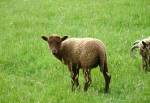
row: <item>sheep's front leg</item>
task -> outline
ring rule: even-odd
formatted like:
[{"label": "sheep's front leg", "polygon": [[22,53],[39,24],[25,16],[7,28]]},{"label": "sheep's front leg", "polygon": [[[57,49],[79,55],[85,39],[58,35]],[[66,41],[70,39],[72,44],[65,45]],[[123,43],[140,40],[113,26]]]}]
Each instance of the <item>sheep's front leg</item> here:
[{"label": "sheep's front leg", "polygon": [[150,71],[150,55],[148,55],[148,71]]},{"label": "sheep's front leg", "polygon": [[74,79],[73,81],[74,74],[71,62],[68,66],[69,71],[71,75],[71,82],[72,88],[71,86],[73,92],[74,90]]},{"label": "sheep's front leg", "polygon": [[72,90],[73,92],[75,89],[75,85],[76,87],[79,86],[78,78],[79,76],[79,69],[78,69],[74,66],[73,65],[69,65],[68,67],[71,74],[71,78]]},{"label": "sheep's front leg", "polygon": [[84,87],[84,91],[87,91],[89,86],[90,86],[91,82],[90,70],[88,68],[84,68],[83,70],[85,81]]},{"label": "sheep's front leg", "polygon": [[144,71],[145,67],[145,62],[143,56],[142,58],[142,68]]},{"label": "sheep's front leg", "polygon": [[148,71],[149,67],[149,61],[147,57],[146,62],[146,71]]},{"label": "sheep's front leg", "polygon": [[73,68],[73,70],[74,74],[72,79],[73,79],[76,86],[77,88],[79,85],[79,80],[78,82],[79,74],[79,68]]},{"label": "sheep's front leg", "polygon": [[142,62],[143,70],[146,70],[147,68],[147,62],[145,57],[142,57]]}]

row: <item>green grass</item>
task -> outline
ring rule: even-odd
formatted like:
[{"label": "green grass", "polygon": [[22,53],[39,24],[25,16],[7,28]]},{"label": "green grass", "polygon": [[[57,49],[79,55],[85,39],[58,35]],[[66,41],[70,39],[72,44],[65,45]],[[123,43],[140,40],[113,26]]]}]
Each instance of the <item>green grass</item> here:
[{"label": "green grass", "polygon": [[[141,58],[137,52],[137,59],[132,59],[129,54],[131,45],[135,40],[149,36],[150,36],[150,0],[0,0],[0,103],[150,103],[150,73],[146,73],[141,70]],[[71,90],[70,75],[66,66],[61,63],[49,53],[48,46],[40,37],[43,34],[50,34],[52,33],[57,33],[61,35],[68,35],[71,37],[92,37],[100,39],[106,44],[108,57],[109,70],[112,76],[111,86],[110,84],[111,91],[108,95],[103,93],[104,83],[103,77],[98,68],[92,70],[92,84],[87,93],[83,93],[83,85],[84,81],[82,71],[80,71],[80,82],[81,88],[72,93]]]}]

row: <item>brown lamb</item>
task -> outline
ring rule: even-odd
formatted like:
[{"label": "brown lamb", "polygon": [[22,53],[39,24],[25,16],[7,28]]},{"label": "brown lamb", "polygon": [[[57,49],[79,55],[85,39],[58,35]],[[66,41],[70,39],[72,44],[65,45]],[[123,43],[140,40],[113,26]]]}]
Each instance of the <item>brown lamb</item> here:
[{"label": "brown lamb", "polygon": [[79,73],[79,69],[82,68],[83,70],[85,81],[84,87],[84,91],[88,91],[87,90],[91,83],[91,77],[90,73],[92,68],[96,67],[99,65],[103,74],[105,81],[105,92],[108,92],[109,88],[109,84],[111,79],[111,77],[108,71],[107,62],[107,58],[106,53],[105,46],[102,41],[98,40],[99,39],[87,38],[68,38],[68,36],[64,36],[62,37],[55,35],[47,37],[46,36],[42,36],[43,39],[48,42],[49,48],[50,48],[53,55],[58,59],[68,66],[69,70],[70,71],[72,80],[71,79],[72,86],[72,90],[79,86],[79,80],[78,82]]}]

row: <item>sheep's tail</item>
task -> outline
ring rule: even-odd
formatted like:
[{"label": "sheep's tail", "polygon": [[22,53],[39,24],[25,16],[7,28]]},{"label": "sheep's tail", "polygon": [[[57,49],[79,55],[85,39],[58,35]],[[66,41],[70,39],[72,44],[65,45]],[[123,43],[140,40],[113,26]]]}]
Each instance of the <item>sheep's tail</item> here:
[{"label": "sheep's tail", "polygon": [[134,45],[131,47],[130,53],[131,57],[133,57],[134,59],[135,55],[134,56],[135,52],[134,54],[135,49],[139,48],[139,42],[141,41],[136,41],[132,44]]}]

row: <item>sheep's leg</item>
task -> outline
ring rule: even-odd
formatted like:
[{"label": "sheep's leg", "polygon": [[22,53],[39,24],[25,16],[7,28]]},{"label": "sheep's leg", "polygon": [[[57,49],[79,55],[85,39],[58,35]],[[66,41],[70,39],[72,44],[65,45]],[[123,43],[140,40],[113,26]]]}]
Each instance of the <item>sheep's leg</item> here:
[{"label": "sheep's leg", "polygon": [[148,68],[149,66],[148,70],[150,71],[150,56],[148,56]]},{"label": "sheep's leg", "polygon": [[71,78],[72,90],[73,92],[75,89],[74,85],[75,86],[76,84],[76,87],[79,86],[78,78],[79,76],[79,69],[75,68],[77,67],[71,64],[68,66],[68,67],[71,74]]},{"label": "sheep's leg", "polygon": [[147,62],[149,62],[147,57],[146,59],[146,71],[148,71],[149,63]]},{"label": "sheep's leg", "polygon": [[78,76],[79,78],[79,67],[78,69],[77,65],[73,65],[72,69],[73,67],[73,70],[72,70],[74,74],[72,78],[72,80],[73,80],[76,87],[80,86],[79,85]]},{"label": "sheep's leg", "polygon": [[75,74],[74,75],[72,63],[71,62],[68,66],[69,71],[71,75],[71,82],[72,88],[71,86],[72,90],[73,92],[74,90],[74,85],[75,83],[73,78]]},{"label": "sheep's leg", "polygon": [[87,91],[89,86],[90,86],[91,82],[90,71],[88,68],[84,68],[83,70],[85,81],[84,87],[84,91]]},{"label": "sheep's leg", "polygon": [[150,67],[150,55],[148,58],[149,64]]},{"label": "sheep's leg", "polygon": [[75,72],[74,78],[73,78],[75,82],[76,87],[80,86],[79,85],[79,80],[78,82],[79,74],[79,69],[76,69]]},{"label": "sheep's leg", "polygon": [[150,55],[148,51],[147,58],[146,62],[147,60],[147,71],[150,71]]},{"label": "sheep's leg", "polygon": [[145,68],[145,62],[143,58],[142,59],[142,65],[143,71]]},{"label": "sheep's leg", "polygon": [[142,57],[142,62],[143,70],[146,70],[147,68],[147,63],[146,58]]},{"label": "sheep's leg", "polygon": [[75,86],[74,88],[75,82],[74,77],[75,75],[73,71],[71,74],[71,78],[72,90],[73,91],[75,90]]},{"label": "sheep's leg", "polygon": [[107,93],[109,89],[110,79],[111,81],[111,76],[108,71],[107,62],[104,62],[104,65],[101,66],[102,70],[103,68],[103,73],[102,71],[105,81],[105,87],[104,92]]}]

